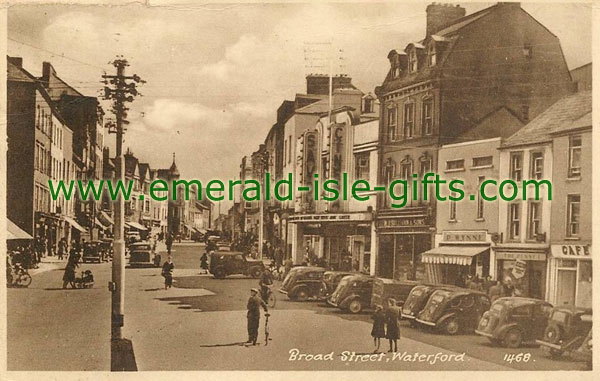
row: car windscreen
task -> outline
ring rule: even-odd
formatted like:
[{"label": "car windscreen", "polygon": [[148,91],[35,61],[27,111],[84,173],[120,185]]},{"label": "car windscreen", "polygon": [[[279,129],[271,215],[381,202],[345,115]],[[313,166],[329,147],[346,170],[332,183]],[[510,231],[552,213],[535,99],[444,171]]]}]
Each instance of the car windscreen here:
[{"label": "car windscreen", "polygon": [[552,315],[552,316],[551,320],[563,323],[566,323],[568,319],[569,314],[567,312],[563,311],[555,311]]}]

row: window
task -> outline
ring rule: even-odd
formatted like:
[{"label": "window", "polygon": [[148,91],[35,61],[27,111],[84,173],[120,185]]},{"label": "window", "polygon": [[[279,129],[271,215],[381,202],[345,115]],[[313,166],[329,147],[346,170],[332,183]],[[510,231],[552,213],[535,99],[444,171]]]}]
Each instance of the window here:
[{"label": "window", "polygon": [[488,167],[492,166],[493,162],[493,156],[484,156],[482,157],[474,157],[472,160],[472,168],[487,167]]},{"label": "window", "polygon": [[578,237],[580,232],[580,195],[568,195],[567,202],[567,237]]},{"label": "window", "polygon": [[433,102],[432,98],[428,98],[423,101],[422,118],[422,131],[423,135],[431,135],[433,128]]},{"label": "window", "polygon": [[[449,220],[452,221],[456,221],[456,206],[457,202],[450,199],[449,200]],[[458,197],[456,196],[458,195],[454,192],[452,192],[451,195],[454,198]]]},{"label": "window", "polygon": [[[478,192],[477,201],[477,208],[476,219],[479,220],[483,220],[484,218],[484,201],[482,197],[480,192]],[[478,187],[480,190],[482,184],[485,179],[485,176],[479,176],[478,179]]]},{"label": "window", "polygon": [[414,103],[408,103],[404,105],[404,136],[405,138],[409,138],[413,137],[414,119]]},{"label": "window", "polygon": [[290,163],[291,162],[292,152],[291,153],[292,147],[292,138],[293,137],[289,136],[288,141],[288,163]]},{"label": "window", "polygon": [[530,59],[532,56],[532,48],[530,44],[525,44],[523,48],[523,53],[525,58]]},{"label": "window", "polygon": [[414,48],[410,51],[409,56],[409,71],[412,72],[416,72],[418,68],[417,53],[415,48]]},{"label": "window", "polygon": [[424,174],[431,172],[432,166],[432,158],[426,155],[425,155],[421,157],[420,162],[420,172],[421,176],[424,176]]},{"label": "window", "polygon": [[520,203],[515,203],[513,204],[509,204],[509,238],[514,240],[519,238],[520,234]]},{"label": "window", "polygon": [[369,181],[369,153],[363,153],[361,154],[357,154],[356,157],[356,179],[361,179]]},{"label": "window", "polygon": [[510,162],[510,178],[516,181],[521,181],[522,179],[522,166],[523,156],[522,152],[518,152],[514,153],[511,153]]},{"label": "window", "polygon": [[464,159],[458,159],[456,160],[452,160],[446,161],[446,171],[451,171],[464,170]]},{"label": "window", "polygon": [[401,178],[404,179],[409,179],[412,177],[413,171],[413,163],[411,159],[407,156],[401,163]]},{"label": "window", "polygon": [[428,54],[428,58],[429,62],[428,63],[430,67],[435,66],[436,64],[436,51],[435,46],[433,43],[429,45]]},{"label": "window", "polygon": [[579,177],[581,174],[581,136],[571,136],[569,139],[569,160],[568,177]]},{"label": "window", "polygon": [[529,202],[528,221],[528,239],[535,240],[538,234],[541,234],[541,202]]},{"label": "window", "polygon": [[542,179],[543,175],[543,153],[541,152],[532,152],[531,157],[531,161],[530,178],[540,180],[538,179]]},{"label": "window", "polygon": [[131,198],[130,206],[131,210],[136,210],[136,198],[134,197]]},{"label": "window", "polygon": [[395,174],[395,166],[392,160],[388,158],[387,164],[386,162],[384,173],[386,184],[387,186],[391,183],[393,178]]},{"label": "window", "polygon": [[393,108],[388,108],[387,114],[388,136],[388,141],[392,141],[396,140],[397,132],[396,127],[397,129],[397,111],[396,107],[391,107]]}]

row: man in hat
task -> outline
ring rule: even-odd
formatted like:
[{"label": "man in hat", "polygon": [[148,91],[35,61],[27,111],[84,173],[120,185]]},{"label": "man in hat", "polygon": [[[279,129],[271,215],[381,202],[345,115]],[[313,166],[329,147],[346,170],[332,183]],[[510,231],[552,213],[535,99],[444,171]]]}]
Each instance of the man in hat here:
[{"label": "man in hat", "polygon": [[267,306],[263,300],[258,296],[259,290],[255,288],[251,288],[251,295],[248,301],[247,306],[248,311],[247,314],[248,343],[256,344],[258,336],[258,331],[260,319],[260,308],[262,307],[266,313],[268,310]]}]

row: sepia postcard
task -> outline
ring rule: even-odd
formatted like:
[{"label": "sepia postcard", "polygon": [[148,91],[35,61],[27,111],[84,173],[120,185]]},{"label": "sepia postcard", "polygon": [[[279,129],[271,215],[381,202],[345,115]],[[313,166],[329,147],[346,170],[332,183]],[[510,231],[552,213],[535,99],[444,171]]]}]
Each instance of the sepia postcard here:
[{"label": "sepia postcard", "polygon": [[594,255],[593,236],[598,230],[597,117],[593,117],[595,67],[591,63],[599,45],[599,2],[576,2],[234,1],[96,1],[2,2],[0,24],[0,48],[4,53],[0,99],[0,245],[7,280],[0,295],[2,380],[65,379],[221,379],[497,379],[518,378],[592,380],[598,363],[593,351]]}]

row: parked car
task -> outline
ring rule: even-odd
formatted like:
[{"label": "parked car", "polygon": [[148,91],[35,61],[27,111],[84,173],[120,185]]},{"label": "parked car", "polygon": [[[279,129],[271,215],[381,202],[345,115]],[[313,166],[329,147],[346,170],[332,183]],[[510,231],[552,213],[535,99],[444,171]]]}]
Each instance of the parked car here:
[{"label": "parked car", "polygon": [[148,266],[161,267],[161,255],[155,253],[154,249],[153,244],[147,241],[140,242],[136,242],[129,245],[129,263],[130,267],[139,267]]},{"label": "parked car", "polygon": [[83,244],[83,249],[82,262],[84,263],[91,262],[95,262],[102,263],[104,259],[102,249],[102,245],[101,241],[90,241],[92,242],[87,242]]},{"label": "parked car", "polygon": [[373,285],[373,289],[370,306],[374,309],[377,304],[385,308],[388,306],[388,301],[390,298],[394,300],[396,306],[401,307],[404,303],[413,288],[419,284],[417,281],[402,281],[384,278],[376,278]]},{"label": "parked car", "polygon": [[323,298],[324,292],[323,276],[325,272],[324,268],[320,267],[302,266],[292,268],[284,280],[279,291],[280,292],[287,295],[290,300],[305,301],[310,298],[314,298],[319,299]]},{"label": "parked car", "polygon": [[323,280],[325,287],[325,297],[327,297],[333,293],[337,287],[342,278],[349,275],[353,275],[355,273],[343,271],[326,271],[323,276]]},{"label": "parked car", "polygon": [[365,309],[370,307],[373,290],[373,286],[375,278],[371,276],[362,274],[356,274],[343,277],[334,292],[327,298],[327,303],[333,306],[355,314],[359,313]]},{"label": "parked car", "polygon": [[592,310],[570,306],[558,306],[552,309],[548,323],[544,331],[543,338],[535,341],[547,350],[551,357],[560,357],[563,353],[577,350],[581,347],[592,328]]},{"label": "parked car", "polygon": [[131,243],[141,241],[141,236],[139,232],[137,231],[128,231],[126,234],[126,242]]},{"label": "parked car", "polygon": [[461,331],[473,331],[477,326],[483,313],[490,309],[490,298],[485,294],[478,291],[459,288],[455,289],[438,289],[433,292],[429,298],[425,306],[418,314],[416,321],[424,325],[433,327],[448,334],[453,335]]},{"label": "parked car", "polygon": [[265,268],[264,263],[260,260],[247,257],[241,252],[233,251],[216,251],[211,254],[210,259],[209,271],[215,278],[220,279],[224,278],[229,275],[240,274],[250,276],[253,278],[259,278]]},{"label": "parked car", "polygon": [[226,241],[216,241],[217,251],[230,251],[231,249],[231,243],[230,243]]},{"label": "parked car", "polygon": [[438,289],[452,289],[457,287],[446,285],[421,284],[414,287],[410,292],[402,306],[399,315],[401,319],[407,319],[413,327],[417,324],[415,320],[418,314],[425,306],[429,298],[434,291]]},{"label": "parked car", "polygon": [[489,311],[485,312],[480,320],[475,333],[488,338],[493,344],[497,344],[501,343],[504,347],[516,348],[520,347],[522,343],[535,343],[536,339],[542,339],[552,307],[550,303],[538,299],[521,297],[503,297],[495,301],[492,305]]}]

